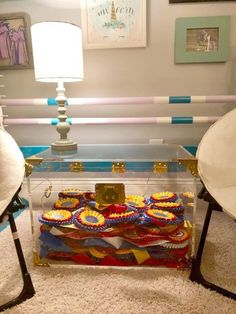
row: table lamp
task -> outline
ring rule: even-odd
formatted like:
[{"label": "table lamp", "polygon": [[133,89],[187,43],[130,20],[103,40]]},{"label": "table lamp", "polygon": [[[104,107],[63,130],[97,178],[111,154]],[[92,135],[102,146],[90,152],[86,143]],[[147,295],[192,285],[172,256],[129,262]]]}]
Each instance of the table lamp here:
[{"label": "table lamp", "polygon": [[58,123],[56,128],[58,133],[60,134],[60,138],[51,145],[52,150],[59,151],[68,151],[77,149],[77,143],[67,138],[67,135],[70,130],[70,126],[67,121],[66,108],[67,99],[65,93],[64,82],[73,82],[83,80],[83,61],[82,38],[81,28],[73,24],[65,22],[40,22],[31,26],[32,41],[34,65],[35,77],[36,81],[43,82],[53,82],[58,84],[57,89],[57,95],[56,99],[58,106]]}]

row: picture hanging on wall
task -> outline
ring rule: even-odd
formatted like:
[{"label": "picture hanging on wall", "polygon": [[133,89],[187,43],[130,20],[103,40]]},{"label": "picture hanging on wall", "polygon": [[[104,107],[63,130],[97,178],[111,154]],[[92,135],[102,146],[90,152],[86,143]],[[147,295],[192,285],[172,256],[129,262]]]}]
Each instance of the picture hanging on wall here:
[{"label": "picture hanging on wall", "polygon": [[139,47],[146,47],[146,0],[82,0],[82,18],[83,40],[83,45],[85,49],[112,48]]},{"label": "picture hanging on wall", "polygon": [[31,45],[30,24],[30,17],[25,13],[13,13],[9,14],[1,14],[0,17],[0,70],[11,69],[18,69],[33,68],[32,49]]},{"label": "picture hanging on wall", "polygon": [[169,0],[169,3],[184,3],[199,2],[219,2],[232,1],[236,1],[234,0]]},{"label": "picture hanging on wall", "polygon": [[229,52],[229,42],[230,20],[230,16],[209,16],[205,17],[176,18],[175,39],[175,63],[189,63],[212,62],[223,62],[227,61]]}]

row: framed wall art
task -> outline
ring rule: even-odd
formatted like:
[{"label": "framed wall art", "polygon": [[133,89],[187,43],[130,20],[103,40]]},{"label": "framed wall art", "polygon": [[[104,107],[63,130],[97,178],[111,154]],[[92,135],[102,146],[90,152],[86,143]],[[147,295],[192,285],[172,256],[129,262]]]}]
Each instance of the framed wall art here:
[{"label": "framed wall art", "polygon": [[82,0],[82,18],[83,40],[83,45],[85,49],[112,48],[137,47],[146,47],[146,0]]},{"label": "framed wall art", "polygon": [[1,14],[0,17],[0,70],[11,69],[18,69],[33,68],[32,50],[31,41],[30,24],[30,20],[29,16],[25,13],[13,13],[9,14]]},{"label": "framed wall art", "polygon": [[196,2],[219,2],[232,1],[236,1],[234,0],[169,0],[169,3],[189,3],[193,2],[191,3]]},{"label": "framed wall art", "polygon": [[211,62],[223,62],[227,61],[229,52],[229,43],[230,21],[230,16],[209,16],[205,17],[176,18],[175,39],[175,63],[188,63]]}]

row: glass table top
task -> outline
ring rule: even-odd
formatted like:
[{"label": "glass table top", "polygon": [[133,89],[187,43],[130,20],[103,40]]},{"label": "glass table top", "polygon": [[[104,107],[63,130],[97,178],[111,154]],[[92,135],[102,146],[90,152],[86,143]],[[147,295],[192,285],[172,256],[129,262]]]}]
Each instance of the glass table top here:
[{"label": "glass table top", "polygon": [[76,162],[82,161],[86,162],[87,161],[99,162],[103,161],[113,161],[111,162],[120,161],[140,162],[145,161],[175,161],[179,158],[188,159],[194,158],[186,149],[179,145],[171,144],[82,144],[78,146],[77,151],[70,152],[68,151],[62,152],[52,151],[51,148],[36,155],[37,157],[41,158],[45,161],[72,161]]}]

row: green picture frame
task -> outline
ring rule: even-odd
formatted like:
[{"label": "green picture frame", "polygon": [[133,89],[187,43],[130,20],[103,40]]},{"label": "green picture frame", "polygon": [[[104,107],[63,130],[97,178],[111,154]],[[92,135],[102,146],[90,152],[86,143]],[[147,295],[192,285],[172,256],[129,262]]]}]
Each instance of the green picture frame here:
[{"label": "green picture frame", "polygon": [[191,63],[214,62],[225,62],[228,60],[229,52],[230,28],[230,16],[208,16],[204,17],[186,17],[176,19],[175,30],[175,63]]}]

